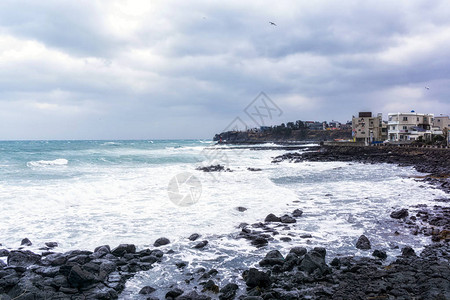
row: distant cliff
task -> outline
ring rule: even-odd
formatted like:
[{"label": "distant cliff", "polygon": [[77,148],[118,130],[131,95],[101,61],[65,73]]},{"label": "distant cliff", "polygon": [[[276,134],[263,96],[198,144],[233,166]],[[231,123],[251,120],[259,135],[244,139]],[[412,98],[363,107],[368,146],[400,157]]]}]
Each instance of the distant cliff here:
[{"label": "distant cliff", "polygon": [[271,129],[264,131],[229,131],[216,134],[213,139],[215,141],[221,141],[225,143],[249,143],[280,142],[307,141],[332,141],[338,139],[351,139],[352,135],[351,130],[310,130],[306,128],[295,130],[287,128],[284,130]]}]

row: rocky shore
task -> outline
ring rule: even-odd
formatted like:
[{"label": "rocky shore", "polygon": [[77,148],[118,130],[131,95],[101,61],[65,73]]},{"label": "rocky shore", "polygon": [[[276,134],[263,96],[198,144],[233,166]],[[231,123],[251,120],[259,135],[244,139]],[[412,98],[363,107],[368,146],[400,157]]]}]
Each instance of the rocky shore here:
[{"label": "rocky shore", "polygon": [[[410,230],[413,235],[422,234],[429,237],[430,243],[420,254],[410,247],[404,247],[399,257],[390,257],[381,249],[374,249],[368,237],[361,235],[354,247],[367,252],[365,257],[327,257],[327,249],[320,247],[293,247],[286,254],[276,250],[268,251],[258,264],[249,268],[243,268],[243,272],[234,276],[238,281],[220,284],[221,273],[214,269],[207,270],[203,268],[184,273],[184,285],[176,281],[161,297],[155,286],[142,286],[137,299],[219,299],[223,300],[234,299],[258,300],[263,299],[450,299],[450,208],[445,205],[450,199],[437,199],[436,206],[430,207],[421,205],[392,211],[389,217]],[[0,299],[118,299],[125,286],[126,281],[139,272],[151,270],[157,264],[168,263],[163,259],[173,254],[172,250],[160,250],[159,246],[170,245],[169,239],[161,238],[154,242],[154,249],[137,250],[133,244],[123,244],[112,249],[106,245],[97,247],[94,251],[77,250],[61,253],[52,250],[57,244],[48,242],[47,249],[40,255],[27,250],[14,250],[0,249],[0,258],[6,258],[6,264],[0,260]],[[418,171],[428,173],[420,179],[449,193],[450,151],[445,149],[409,149],[394,147],[323,147],[318,151],[302,153],[290,153],[274,158],[273,162],[338,161],[373,163],[391,163],[403,166],[414,166]],[[304,215],[302,210],[296,209],[280,216],[270,214],[253,224],[241,223],[235,238],[246,239],[253,246],[262,249],[270,244],[277,232],[276,226],[287,228]],[[204,247],[210,247],[207,240],[199,241],[200,235],[194,234],[188,238],[200,252]],[[213,172],[227,171],[221,167],[213,166],[202,171]],[[178,262],[177,268],[182,269],[186,267],[186,263]],[[24,238],[22,245],[27,246],[32,242]],[[238,207],[237,211],[245,211],[246,207]]]}]

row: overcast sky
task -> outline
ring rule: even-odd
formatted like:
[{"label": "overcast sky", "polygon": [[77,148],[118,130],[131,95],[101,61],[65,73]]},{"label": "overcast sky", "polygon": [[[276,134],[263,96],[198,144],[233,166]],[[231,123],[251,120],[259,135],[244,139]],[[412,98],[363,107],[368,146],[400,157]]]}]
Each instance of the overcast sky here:
[{"label": "overcast sky", "polygon": [[36,1],[0,0],[0,139],[129,139],[208,138],[223,130],[238,116],[252,126],[251,120],[246,120],[244,110],[260,92],[264,91],[283,112],[268,123],[277,123],[299,120],[331,120],[346,121],[359,111],[382,112],[386,120],[388,112],[418,112],[444,114],[450,113],[450,0],[342,1],[206,1],[44,0]]}]

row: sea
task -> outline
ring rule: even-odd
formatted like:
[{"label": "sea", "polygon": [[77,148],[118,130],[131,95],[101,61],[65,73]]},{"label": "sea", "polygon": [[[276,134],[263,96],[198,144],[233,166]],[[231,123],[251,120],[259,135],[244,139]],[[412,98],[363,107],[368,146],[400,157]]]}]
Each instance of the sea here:
[{"label": "sea", "polygon": [[[257,264],[269,250],[278,249],[285,256],[294,245],[308,248],[323,247],[327,248],[327,262],[335,257],[351,255],[370,256],[372,252],[357,249],[354,244],[360,235],[365,234],[371,242],[373,249],[385,250],[389,257],[386,264],[400,254],[402,246],[409,245],[419,252],[429,241],[429,237],[412,235],[388,214],[397,208],[409,208],[412,213],[418,204],[434,205],[433,199],[444,197],[444,192],[417,180],[414,176],[421,175],[411,167],[403,167],[387,164],[363,164],[351,162],[332,162],[272,163],[273,158],[287,152],[282,146],[267,144],[255,146],[237,146],[219,145],[207,140],[168,140],[102,141],[0,141],[0,248],[19,249],[22,238],[29,238],[34,244],[24,248],[38,252],[48,242],[57,242],[58,246],[54,251],[65,251],[77,249],[91,250],[100,245],[116,246],[123,243],[133,243],[138,249],[153,248],[154,240],[165,236],[171,243],[160,248],[164,251],[173,250],[160,264],[155,264],[153,269],[138,274],[127,282],[125,291],[120,295],[122,299],[137,299],[140,288],[147,285],[157,288],[161,296],[175,283],[183,289],[185,274],[198,268],[217,269],[220,275],[217,282],[222,286],[230,282],[242,285],[241,271]],[[297,208],[304,212],[296,223],[287,225],[271,224],[279,233],[266,247],[257,248],[238,236],[241,223],[261,223],[270,212],[278,216],[292,213]],[[219,164],[226,169],[221,172],[205,172],[197,168]],[[192,248],[199,240],[208,240],[208,245],[202,250]],[[317,151],[316,144],[305,144],[298,151]],[[194,232],[202,236],[195,243],[187,238]],[[174,264],[186,261],[187,267],[181,270]]]}]

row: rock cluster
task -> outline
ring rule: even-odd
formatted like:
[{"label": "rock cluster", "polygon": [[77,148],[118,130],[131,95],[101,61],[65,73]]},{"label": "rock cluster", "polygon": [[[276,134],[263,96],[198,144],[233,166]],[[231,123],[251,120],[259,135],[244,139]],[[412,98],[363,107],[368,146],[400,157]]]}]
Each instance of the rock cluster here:
[{"label": "rock cluster", "polygon": [[163,256],[163,251],[146,249],[141,251],[136,251],[136,247],[131,244],[122,244],[111,250],[108,245],[97,247],[94,252],[77,250],[64,253],[44,252],[41,256],[30,251],[22,250],[9,251],[4,249],[0,251],[0,256],[7,255],[7,265],[0,265],[0,299],[4,300],[11,299],[116,299],[119,293],[124,289],[126,280],[131,277],[137,272],[151,269],[153,264],[160,261]]}]

